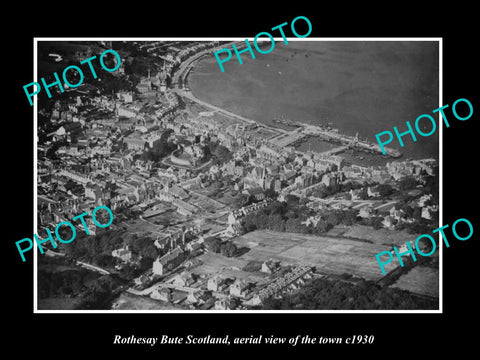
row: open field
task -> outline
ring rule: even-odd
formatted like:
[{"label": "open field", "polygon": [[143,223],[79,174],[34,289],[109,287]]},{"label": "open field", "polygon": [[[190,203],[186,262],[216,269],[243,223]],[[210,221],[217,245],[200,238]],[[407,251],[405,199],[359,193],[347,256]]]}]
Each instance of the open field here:
[{"label": "open field", "polygon": [[414,240],[421,234],[411,234],[405,231],[394,231],[383,229],[375,230],[368,226],[359,225],[355,225],[347,229],[343,234],[343,236],[351,238],[355,238],[368,240],[376,244],[381,244],[389,246],[401,246],[406,243],[406,241]]},{"label": "open field", "polygon": [[[248,252],[239,257],[243,260],[251,260],[264,261],[270,258],[289,264],[301,264],[315,266],[317,271],[329,274],[341,274],[345,273],[375,281],[383,277],[382,273],[375,256],[379,252],[386,250],[385,245],[373,244],[347,239],[291,233],[267,231],[262,230],[246,234],[233,240],[237,246],[251,248]],[[387,273],[400,265],[395,258],[391,263],[384,266]]]},{"label": "open field", "polygon": [[410,270],[407,274],[404,274],[391,286],[400,289],[409,291],[413,293],[435,297],[439,296],[439,270],[427,267],[417,266]]}]

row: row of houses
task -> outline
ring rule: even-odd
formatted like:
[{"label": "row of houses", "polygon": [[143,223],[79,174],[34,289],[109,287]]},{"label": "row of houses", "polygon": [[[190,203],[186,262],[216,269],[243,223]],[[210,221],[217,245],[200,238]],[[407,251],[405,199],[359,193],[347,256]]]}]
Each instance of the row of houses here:
[{"label": "row of houses", "polygon": [[313,278],[313,268],[309,266],[299,266],[301,267],[296,267],[290,272],[289,272],[283,276],[276,278],[273,282],[269,283],[266,287],[260,290],[253,298],[253,305],[259,305],[266,299],[282,292],[296,289],[300,286],[307,280]]}]

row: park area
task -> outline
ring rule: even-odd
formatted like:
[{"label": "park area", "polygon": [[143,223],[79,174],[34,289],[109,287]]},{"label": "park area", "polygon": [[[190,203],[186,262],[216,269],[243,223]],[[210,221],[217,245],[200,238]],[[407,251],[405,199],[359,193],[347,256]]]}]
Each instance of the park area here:
[{"label": "park area", "polygon": [[[317,271],[326,274],[335,274],[339,275],[345,273],[366,279],[376,281],[383,277],[382,273],[375,256],[377,253],[388,250],[383,244],[375,244],[349,239],[302,234],[261,230],[248,233],[233,240],[237,247],[248,247],[250,250],[239,257],[239,259],[251,261],[264,261],[270,259],[278,260],[286,264],[315,266]],[[392,262],[384,266],[387,273],[399,266],[398,261],[395,257]]]}]

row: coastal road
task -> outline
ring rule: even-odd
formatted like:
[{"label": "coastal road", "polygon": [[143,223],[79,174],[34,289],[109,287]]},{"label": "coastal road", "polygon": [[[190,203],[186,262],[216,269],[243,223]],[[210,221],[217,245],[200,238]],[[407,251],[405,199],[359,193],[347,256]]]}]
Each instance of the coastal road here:
[{"label": "coastal road", "polygon": [[231,118],[239,120],[246,123],[250,125],[255,125],[263,127],[273,131],[279,132],[285,134],[289,134],[290,132],[286,130],[280,128],[272,127],[248,118],[238,115],[209,103],[206,102],[197,98],[192,92],[181,90],[177,88],[173,88],[173,91],[177,93],[178,95],[186,98],[199,104],[203,106],[211,109],[219,113]]}]

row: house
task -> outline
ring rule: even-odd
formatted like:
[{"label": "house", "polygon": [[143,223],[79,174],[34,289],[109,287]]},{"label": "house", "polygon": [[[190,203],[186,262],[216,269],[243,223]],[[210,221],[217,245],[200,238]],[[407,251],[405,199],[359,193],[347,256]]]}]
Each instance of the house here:
[{"label": "house", "polygon": [[203,247],[200,243],[196,241],[191,241],[193,242],[189,242],[186,246],[187,250],[191,251],[192,252],[201,249]]},{"label": "house", "polygon": [[280,266],[280,262],[279,261],[275,261],[271,259],[268,260],[262,263],[261,269],[261,273],[262,272],[269,274],[272,274],[278,270]]},{"label": "house", "polygon": [[432,194],[424,194],[426,195],[421,196],[418,201],[418,206],[420,207],[424,207],[428,201],[432,199]]},{"label": "house", "polygon": [[380,196],[380,193],[371,187],[369,186],[367,189],[367,195],[370,197],[376,197]]},{"label": "house", "polygon": [[138,133],[133,133],[124,138],[124,142],[127,146],[128,149],[131,149],[136,151],[145,149],[146,141],[140,137]]},{"label": "house", "polygon": [[249,284],[245,282],[246,281],[240,279],[236,279],[232,285],[230,285],[229,291],[230,295],[236,296],[238,297],[245,298],[248,292],[249,288]]},{"label": "house", "polygon": [[132,260],[132,253],[129,249],[128,245],[124,248],[116,249],[112,251],[112,256],[120,259],[124,262],[128,262]]},{"label": "house", "polygon": [[167,271],[176,267],[183,261],[185,257],[185,253],[181,248],[177,247],[163,256],[156,259],[153,264],[153,273],[159,275],[164,275]]},{"label": "house", "polygon": [[207,289],[213,291],[219,291],[223,288],[225,287],[225,283],[226,279],[223,278],[218,275],[216,275],[208,279],[207,285]]},{"label": "house", "polygon": [[150,280],[150,279],[147,275],[143,274],[141,276],[134,279],[134,281],[135,285],[139,286],[147,284]]},{"label": "house", "polygon": [[322,179],[322,183],[326,186],[332,186],[337,184],[337,176],[331,173],[326,173],[328,174],[323,175]]},{"label": "house", "polygon": [[195,283],[196,279],[194,275],[190,273],[186,272],[182,272],[184,273],[178,275],[173,279],[172,284],[178,286],[185,287],[189,287]]},{"label": "house", "polygon": [[98,184],[95,184],[90,182],[85,185],[85,197],[89,198],[97,202],[102,199],[103,195],[103,192],[101,188]]},{"label": "house", "polygon": [[375,214],[375,210],[374,210],[373,206],[369,205],[367,206],[362,206],[359,212],[359,216],[363,218],[369,218],[373,215]]},{"label": "house", "polygon": [[394,205],[390,210],[389,212],[391,217],[397,220],[399,220],[405,217],[405,212],[401,209],[397,209]]},{"label": "house", "polygon": [[79,122],[75,122],[73,123],[69,123],[62,126],[57,129],[55,133],[58,136],[68,136],[77,137],[81,134],[82,130],[82,126]]},{"label": "house", "polygon": [[236,306],[235,301],[229,297],[225,297],[227,298],[222,298],[215,301],[215,305],[214,309],[217,310],[230,310],[235,308]]},{"label": "house", "polygon": [[433,217],[432,215],[437,212],[438,212],[438,207],[436,206],[425,206],[427,207],[423,207],[421,211],[421,217],[425,219],[431,220]]},{"label": "house", "polygon": [[391,216],[385,216],[383,220],[382,221],[382,225],[386,228],[390,230],[394,230],[394,227],[396,223],[396,220]]},{"label": "house", "polygon": [[363,189],[351,189],[349,193],[350,193],[351,197],[352,202],[353,201],[357,200],[361,200],[361,194]]},{"label": "house", "polygon": [[197,291],[193,291],[188,294],[187,298],[187,302],[194,304],[200,305],[205,303],[210,297],[211,299],[211,292],[199,290]]},{"label": "house", "polygon": [[247,190],[247,194],[250,196],[251,196],[257,201],[261,201],[265,199],[265,194],[262,188],[260,187],[253,187],[255,188],[250,188]]},{"label": "house", "polygon": [[151,295],[149,296],[153,299],[169,302],[172,300],[172,290],[169,288],[163,287],[159,287],[152,291]]}]

